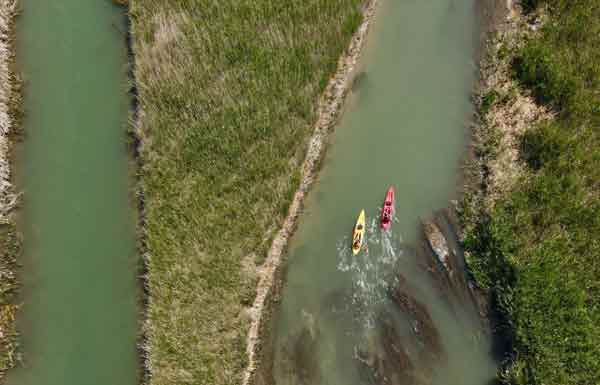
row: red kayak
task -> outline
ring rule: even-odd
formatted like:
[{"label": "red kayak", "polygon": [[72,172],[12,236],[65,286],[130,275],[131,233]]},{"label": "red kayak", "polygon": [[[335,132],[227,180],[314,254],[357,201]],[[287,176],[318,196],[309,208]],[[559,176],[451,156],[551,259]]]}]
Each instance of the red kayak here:
[{"label": "red kayak", "polygon": [[385,230],[389,230],[391,226],[394,212],[395,200],[395,192],[394,187],[390,187],[387,192],[386,196],[382,210],[381,217],[381,228]]}]

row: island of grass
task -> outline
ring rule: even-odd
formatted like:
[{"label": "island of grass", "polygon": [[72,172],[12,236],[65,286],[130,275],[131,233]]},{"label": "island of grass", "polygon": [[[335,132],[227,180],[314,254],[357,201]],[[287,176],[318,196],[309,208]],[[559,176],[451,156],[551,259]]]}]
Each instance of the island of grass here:
[{"label": "island of grass", "polygon": [[[466,226],[465,242],[471,269],[481,285],[488,289],[502,321],[498,326],[511,344],[500,378],[506,384],[524,384],[585,385],[600,384],[600,0],[523,0],[524,40],[513,48],[500,40],[494,60],[506,60],[510,63],[509,76],[515,87],[493,89],[483,96],[480,111],[485,123],[479,134],[484,138],[478,154],[484,159],[483,175],[495,172],[492,164],[502,151],[503,127],[509,127],[516,115],[508,116],[508,123],[493,126],[499,119],[486,119],[489,113],[514,103],[515,94],[528,94],[550,117],[527,127],[515,137],[515,161],[520,169],[509,188],[498,193],[491,204],[473,194],[468,195],[463,216]],[[483,188],[494,183],[484,179]]]},{"label": "island of grass", "polygon": [[286,214],[300,177],[300,168],[315,121],[318,99],[362,18],[363,0],[256,1],[252,0],[194,0],[171,2],[164,0],[130,0],[132,44],[138,100],[136,134],[140,140],[140,188],[144,205],[143,232],[148,302],[144,331],[151,384],[240,384],[243,371],[247,365],[246,338],[249,324],[244,309],[252,304],[256,291],[255,265],[262,261]]}]

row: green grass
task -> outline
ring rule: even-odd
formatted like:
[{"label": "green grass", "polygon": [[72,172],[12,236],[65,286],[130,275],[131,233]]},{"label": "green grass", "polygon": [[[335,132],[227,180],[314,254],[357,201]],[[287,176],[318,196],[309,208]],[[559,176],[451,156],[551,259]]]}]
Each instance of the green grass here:
[{"label": "green grass", "polygon": [[[465,245],[472,255],[471,267],[482,284],[491,290],[505,319],[505,325],[513,347],[513,355],[502,378],[507,383],[516,384],[591,385],[600,383],[600,0],[539,0],[526,2],[532,12],[542,6],[548,18],[540,33],[529,39],[515,56],[514,75],[524,88],[530,89],[539,101],[553,109],[558,116],[555,121],[530,127],[520,139],[520,155],[528,171],[510,192],[500,199],[493,210],[483,215],[467,210],[466,220],[477,223],[466,235]],[[483,108],[488,109],[493,100],[487,100]]]},{"label": "green grass", "polygon": [[245,348],[248,325],[243,309],[253,301],[256,279],[242,268],[246,256],[251,264],[263,257],[286,212],[299,180],[299,169],[316,117],[316,103],[350,38],[361,21],[361,0],[258,1],[254,0],[130,0],[130,8],[140,117],[137,133],[142,140],[140,177],[145,199],[145,239],[148,256],[148,287],[150,296],[146,328],[152,384],[239,384],[246,364]]}]

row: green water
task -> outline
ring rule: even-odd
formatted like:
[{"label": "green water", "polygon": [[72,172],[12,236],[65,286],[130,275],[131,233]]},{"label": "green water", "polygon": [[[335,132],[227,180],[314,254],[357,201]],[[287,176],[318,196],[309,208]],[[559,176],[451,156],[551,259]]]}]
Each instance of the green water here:
[{"label": "green water", "polygon": [[10,372],[7,381],[8,385],[123,385],[136,383],[138,372],[136,345],[136,264],[134,211],[129,191],[128,159],[126,144],[126,128],[128,113],[125,25],[124,12],[107,0],[23,0],[17,27],[18,64],[25,81],[25,139],[17,160],[20,188],[25,192],[22,225],[24,240],[22,307],[18,320],[23,343],[24,365]]},{"label": "green water", "polygon": [[[355,358],[357,347],[377,335],[377,313],[391,307],[385,292],[393,282],[393,271],[399,270],[418,291],[417,297],[428,309],[439,332],[448,358],[443,362],[432,362],[433,369],[417,368],[423,372],[428,369],[435,385],[484,385],[494,378],[497,366],[490,354],[491,341],[480,333],[478,319],[473,307],[465,304],[453,313],[436,292],[429,276],[420,268],[416,254],[418,221],[457,198],[461,158],[465,151],[472,108],[469,98],[475,75],[474,59],[479,26],[475,0],[383,0],[381,4],[362,59],[362,76],[349,100],[347,109],[335,133],[319,179],[308,198],[305,211],[287,254],[287,269],[281,300],[274,318],[274,380],[279,385],[309,383],[349,385],[370,383],[363,375]],[[396,186],[396,220],[389,236],[381,234],[376,222],[388,185]],[[354,258],[350,251],[350,232],[361,208],[367,212],[369,255],[363,252]],[[411,335],[411,326],[400,313],[395,316],[409,351],[417,349]]]}]

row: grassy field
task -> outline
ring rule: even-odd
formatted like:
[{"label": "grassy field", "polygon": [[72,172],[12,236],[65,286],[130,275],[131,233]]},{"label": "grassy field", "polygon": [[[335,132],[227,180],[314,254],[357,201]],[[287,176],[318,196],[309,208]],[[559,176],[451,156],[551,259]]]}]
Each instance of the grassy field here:
[{"label": "grassy field", "polygon": [[284,217],[299,180],[299,169],[315,119],[318,98],[336,68],[337,60],[349,43],[352,34],[361,22],[362,0],[262,0],[130,0],[130,9],[139,112],[136,130],[142,144],[140,178],[145,202],[145,239],[147,252],[149,303],[145,329],[152,384],[239,384],[246,361],[245,349],[248,324],[243,308],[252,303],[255,291],[254,265],[263,259],[273,237]]},{"label": "grassy field", "polygon": [[[507,53],[513,56],[513,76],[523,89],[530,91],[540,103],[549,107],[557,114],[555,120],[528,128],[519,139],[519,156],[526,169],[516,186],[498,200],[493,208],[483,213],[467,212],[466,221],[474,225],[466,235],[465,245],[472,256],[474,273],[491,292],[505,318],[506,331],[514,352],[501,376],[506,383],[515,384],[591,385],[600,383],[600,0],[529,0],[523,2],[531,18],[542,15],[543,25],[539,33],[533,34],[517,52]],[[485,110],[495,98],[484,98]]]}]

